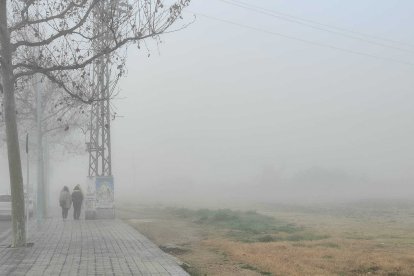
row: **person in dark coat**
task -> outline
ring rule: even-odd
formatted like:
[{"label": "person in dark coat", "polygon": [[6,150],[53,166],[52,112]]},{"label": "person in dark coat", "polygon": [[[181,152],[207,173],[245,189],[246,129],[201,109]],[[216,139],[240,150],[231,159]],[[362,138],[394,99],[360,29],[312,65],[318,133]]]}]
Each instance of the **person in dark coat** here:
[{"label": "person in dark coat", "polygon": [[59,202],[62,209],[62,215],[63,219],[66,219],[68,214],[68,210],[69,210],[72,204],[72,200],[70,192],[67,186],[64,186],[61,192],[60,193]]},{"label": "person in dark coat", "polygon": [[82,202],[84,197],[83,198],[83,194],[80,188],[80,185],[76,185],[72,193],[72,200],[74,208],[74,218],[75,220],[79,220],[81,209]]}]

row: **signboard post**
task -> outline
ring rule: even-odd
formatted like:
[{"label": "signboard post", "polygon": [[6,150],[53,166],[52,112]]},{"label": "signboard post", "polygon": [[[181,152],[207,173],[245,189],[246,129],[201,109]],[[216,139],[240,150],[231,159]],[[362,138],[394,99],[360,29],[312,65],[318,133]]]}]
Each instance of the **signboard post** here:
[{"label": "signboard post", "polygon": [[96,203],[95,184],[95,177],[88,177],[87,182],[87,188],[85,198],[85,219],[89,220],[94,219],[96,219],[96,208],[95,201]]}]

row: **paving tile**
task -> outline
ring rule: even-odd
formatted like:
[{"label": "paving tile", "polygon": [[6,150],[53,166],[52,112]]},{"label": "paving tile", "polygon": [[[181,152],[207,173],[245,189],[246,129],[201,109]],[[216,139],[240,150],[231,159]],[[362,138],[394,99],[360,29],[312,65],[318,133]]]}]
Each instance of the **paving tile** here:
[{"label": "paving tile", "polygon": [[174,260],[173,258],[161,250],[144,236],[128,225],[119,220],[81,220],[77,221],[57,219],[43,220],[42,224],[31,226],[31,234],[30,241],[35,243],[33,247],[16,249],[0,247],[0,275],[112,275],[188,275]]}]

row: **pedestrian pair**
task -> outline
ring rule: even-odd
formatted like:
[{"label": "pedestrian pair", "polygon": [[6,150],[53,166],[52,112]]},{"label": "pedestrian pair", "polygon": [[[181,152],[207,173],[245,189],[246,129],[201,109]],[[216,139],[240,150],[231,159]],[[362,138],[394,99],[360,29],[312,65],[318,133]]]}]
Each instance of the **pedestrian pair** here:
[{"label": "pedestrian pair", "polygon": [[59,202],[62,209],[62,215],[63,219],[67,219],[68,212],[71,207],[71,206],[73,202],[74,211],[73,215],[75,220],[79,220],[83,198],[83,194],[80,185],[76,185],[71,195],[68,187],[66,186],[65,185],[60,193]]}]

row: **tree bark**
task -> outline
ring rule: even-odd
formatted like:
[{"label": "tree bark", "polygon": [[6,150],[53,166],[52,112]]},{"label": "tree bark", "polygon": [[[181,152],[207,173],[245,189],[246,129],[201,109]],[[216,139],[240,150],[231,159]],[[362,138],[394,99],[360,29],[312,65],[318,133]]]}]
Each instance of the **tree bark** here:
[{"label": "tree bark", "polygon": [[0,55],[2,58],[1,69],[1,73],[4,96],[4,107],[8,155],[10,182],[12,201],[12,220],[13,234],[12,247],[22,247],[26,245],[25,218],[25,214],[23,182],[18,134],[16,116],[16,112],[14,88],[14,80],[12,64],[12,52],[7,22],[7,0],[0,0]]}]

